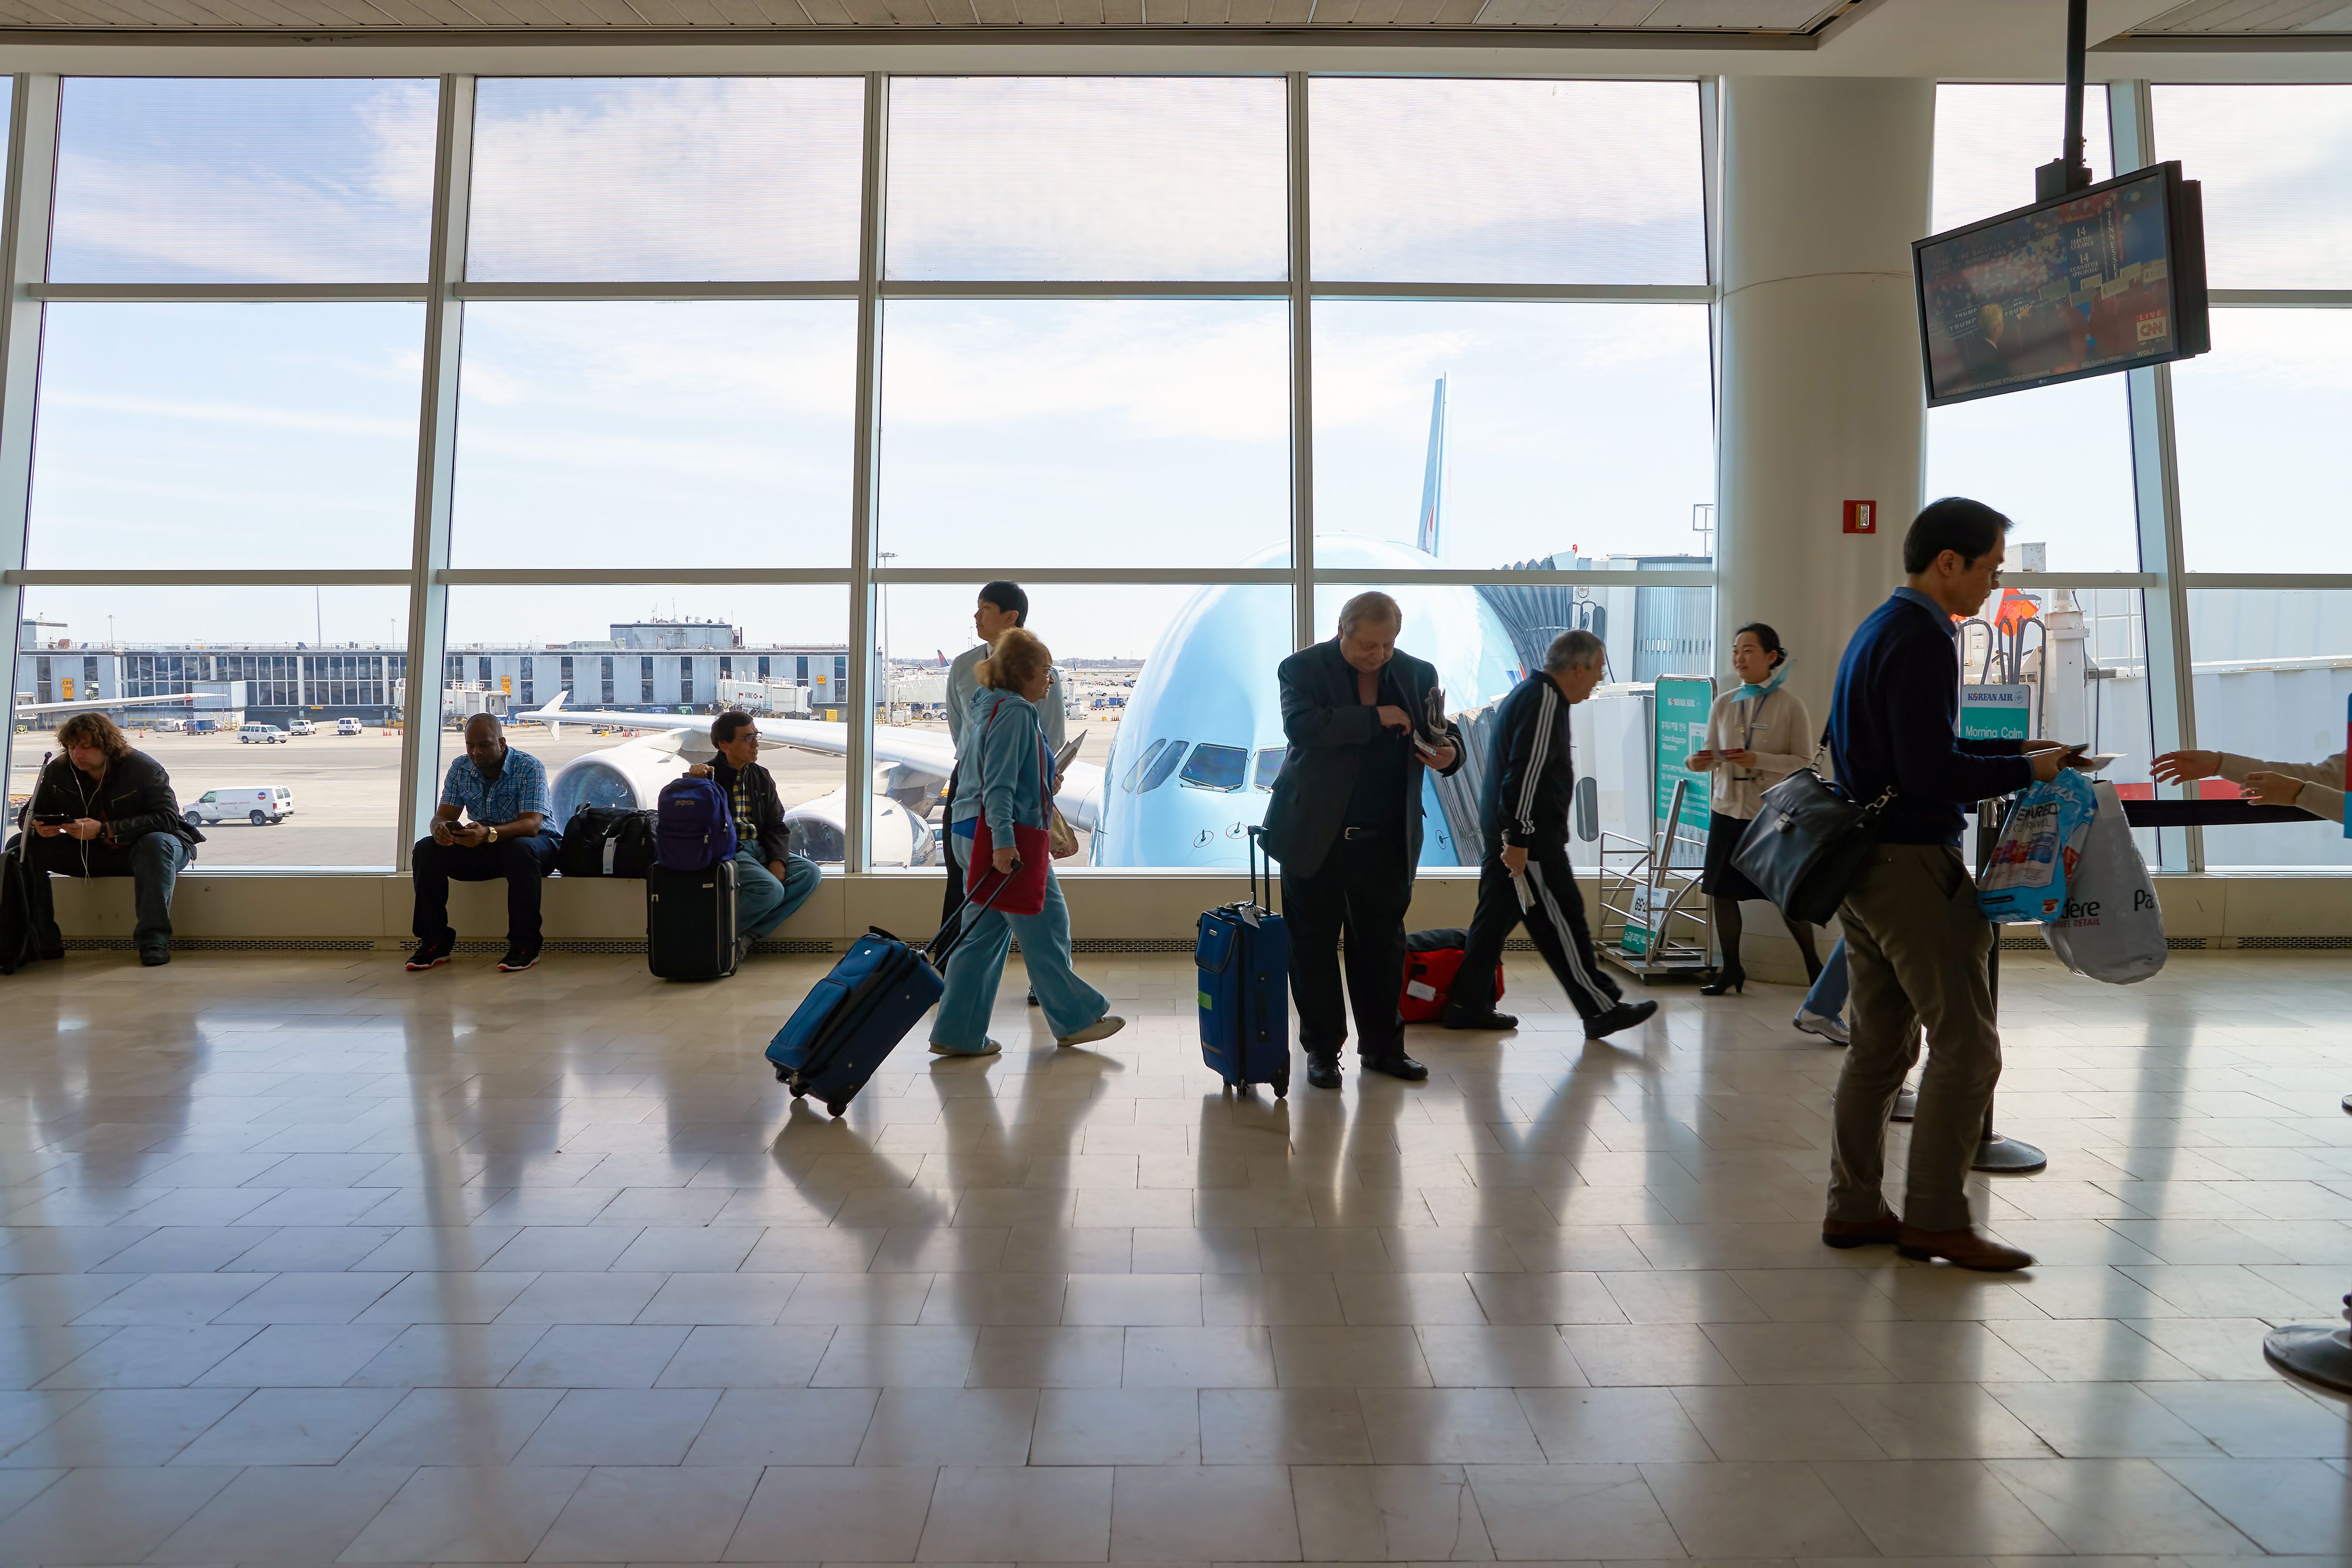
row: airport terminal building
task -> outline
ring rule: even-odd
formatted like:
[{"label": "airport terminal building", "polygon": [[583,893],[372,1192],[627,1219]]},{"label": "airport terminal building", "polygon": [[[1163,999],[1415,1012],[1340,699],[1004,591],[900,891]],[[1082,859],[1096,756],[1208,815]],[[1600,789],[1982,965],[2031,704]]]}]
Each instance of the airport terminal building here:
[{"label": "airport terminal building", "polygon": [[[804,689],[809,710],[841,707],[847,679],[846,648],[835,646],[748,647],[740,627],[706,621],[645,621],[611,625],[606,638],[537,647],[482,645],[449,647],[444,657],[444,711],[462,712],[466,694],[489,694],[493,711],[520,712],[570,692],[569,706],[648,712],[716,711],[720,703],[754,700],[760,686]],[[401,722],[406,650],[375,646],[112,646],[75,637],[75,628],[52,620],[20,619],[18,676],[32,704],[82,703],[103,708],[110,700],[205,694],[210,688],[235,699],[247,721],[283,726],[293,720],[355,717],[373,726]]]}]

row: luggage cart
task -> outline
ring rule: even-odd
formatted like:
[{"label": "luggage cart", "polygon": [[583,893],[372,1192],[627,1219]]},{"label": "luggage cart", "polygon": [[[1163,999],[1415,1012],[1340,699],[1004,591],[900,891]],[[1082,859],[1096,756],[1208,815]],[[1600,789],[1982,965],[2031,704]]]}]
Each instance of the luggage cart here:
[{"label": "luggage cart", "polygon": [[1689,781],[1675,783],[1668,812],[1648,843],[1604,831],[1601,837],[1600,924],[1594,934],[1599,955],[1643,980],[1696,977],[1709,967],[1713,935],[1710,914],[1698,889],[1706,842],[1682,826],[1682,810]]}]

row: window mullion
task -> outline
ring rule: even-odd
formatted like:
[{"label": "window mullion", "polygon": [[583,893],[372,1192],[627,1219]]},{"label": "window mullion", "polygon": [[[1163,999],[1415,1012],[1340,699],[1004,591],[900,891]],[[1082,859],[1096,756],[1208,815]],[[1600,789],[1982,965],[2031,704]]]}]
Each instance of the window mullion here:
[{"label": "window mullion", "polygon": [[874,638],[876,516],[878,489],[882,308],[879,289],[883,258],[888,77],[877,71],[866,77],[861,184],[859,272],[851,512],[851,582],[848,628],[853,683],[847,695],[844,870],[846,875],[870,870],[875,706],[887,675]]},{"label": "window mullion", "polygon": [[1308,75],[1294,71],[1286,76],[1286,168],[1290,350],[1289,424],[1291,470],[1291,551],[1294,643],[1302,648],[1316,640],[1313,458],[1311,215],[1308,159]]},{"label": "window mullion", "polygon": [[438,801],[437,763],[448,588],[439,574],[448,566],[463,305],[454,287],[463,278],[469,200],[475,78],[454,73],[441,79],[425,330],[401,763],[400,809],[394,819],[394,865],[407,869],[414,842]]},{"label": "window mullion", "polygon": [[[28,292],[45,275],[58,129],[59,79],[53,74],[18,74],[14,79],[5,178],[5,237],[0,237],[0,267],[4,267],[7,296],[0,305],[0,568],[13,574],[23,567],[26,554],[34,430],[44,306]],[[9,679],[4,690],[11,709],[19,685],[15,659],[22,637],[12,630],[3,664]],[[0,594],[10,604],[12,629],[22,621],[23,588]],[[5,777],[14,725],[0,732],[0,777]]]},{"label": "window mullion", "polygon": [[[2196,731],[2171,387],[2171,366],[2160,365],[2126,372],[2140,566],[2156,576],[2155,584],[2143,591],[2153,747],[2157,753],[2194,747]],[[2108,94],[2115,166],[2121,174],[2155,162],[2149,84],[2138,80],[2110,83]],[[2194,873],[2204,869],[2201,828],[2159,829],[2159,863]],[[2196,786],[2183,785],[2184,796]]]}]

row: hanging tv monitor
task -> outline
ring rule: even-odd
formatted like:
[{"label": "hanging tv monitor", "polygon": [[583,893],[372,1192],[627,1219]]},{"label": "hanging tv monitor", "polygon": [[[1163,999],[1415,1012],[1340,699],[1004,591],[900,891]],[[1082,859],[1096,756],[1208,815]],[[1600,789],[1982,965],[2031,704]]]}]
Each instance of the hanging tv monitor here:
[{"label": "hanging tv monitor", "polygon": [[1914,243],[1914,259],[1928,404],[1937,406],[2193,356],[2210,348],[2200,184],[2182,178],[2179,163],[2170,161]]}]

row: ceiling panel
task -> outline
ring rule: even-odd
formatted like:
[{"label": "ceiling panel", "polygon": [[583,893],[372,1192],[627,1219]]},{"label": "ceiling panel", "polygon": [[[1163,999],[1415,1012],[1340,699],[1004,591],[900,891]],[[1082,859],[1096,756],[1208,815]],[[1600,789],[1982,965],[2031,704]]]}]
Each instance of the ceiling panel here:
[{"label": "ceiling panel", "polygon": [[2191,0],[2145,22],[2131,31],[2139,36],[2285,35],[2298,33],[2352,33],[2352,0]]}]

